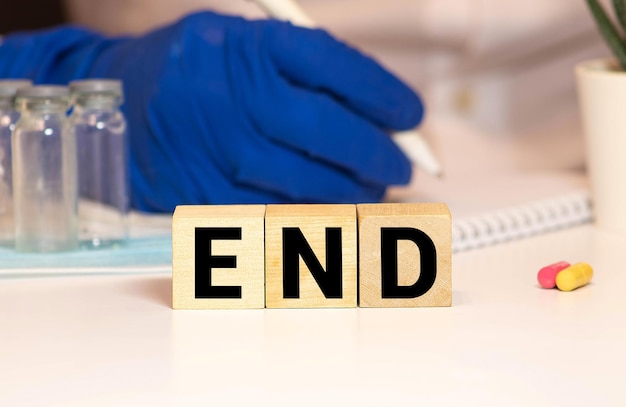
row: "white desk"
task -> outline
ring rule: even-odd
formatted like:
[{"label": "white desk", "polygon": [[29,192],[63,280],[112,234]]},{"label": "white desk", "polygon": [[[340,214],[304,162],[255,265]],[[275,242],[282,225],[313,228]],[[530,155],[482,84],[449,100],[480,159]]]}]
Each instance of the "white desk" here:
[{"label": "white desk", "polygon": [[[455,255],[453,262],[453,308],[212,311],[171,311],[171,277],[166,274],[5,278],[0,281],[0,406],[114,406],[234,405],[301,405],[522,406],[626,406],[625,378],[626,354],[626,272],[623,268],[626,239],[585,226]],[[535,280],[537,268],[560,259],[590,262],[597,272],[591,285],[570,293],[539,289]]]}]

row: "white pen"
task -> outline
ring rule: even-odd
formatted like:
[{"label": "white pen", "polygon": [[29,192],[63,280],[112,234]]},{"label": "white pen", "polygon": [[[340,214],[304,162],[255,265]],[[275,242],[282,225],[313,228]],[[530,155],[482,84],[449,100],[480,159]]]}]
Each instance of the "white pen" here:
[{"label": "white pen", "polygon": [[[433,176],[441,177],[443,174],[442,167],[424,139],[415,129],[393,133],[392,136],[395,142],[411,161],[417,166]],[[302,9],[294,0],[252,0],[257,4],[270,16],[276,19],[290,21],[292,24],[304,27],[315,28],[316,24]]]}]

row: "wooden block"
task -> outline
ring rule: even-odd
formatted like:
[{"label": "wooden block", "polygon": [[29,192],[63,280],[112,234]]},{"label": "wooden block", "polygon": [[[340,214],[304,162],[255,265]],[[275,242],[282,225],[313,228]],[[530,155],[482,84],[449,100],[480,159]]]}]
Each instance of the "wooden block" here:
[{"label": "wooden block", "polygon": [[357,206],[359,229],[359,307],[399,307],[450,306],[452,299],[451,276],[451,216],[448,208],[445,204],[414,203],[410,204],[361,204]]},{"label": "wooden block", "polygon": [[266,270],[266,308],[311,308],[334,307],[357,307],[357,256],[356,205],[268,205],[265,220]]},{"label": "wooden block", "polygon": [[207,309],[264,308],[264,225],[265,205],[240,205],[216,206],[178,206],[174,212],[172,225],[173,309]]}]

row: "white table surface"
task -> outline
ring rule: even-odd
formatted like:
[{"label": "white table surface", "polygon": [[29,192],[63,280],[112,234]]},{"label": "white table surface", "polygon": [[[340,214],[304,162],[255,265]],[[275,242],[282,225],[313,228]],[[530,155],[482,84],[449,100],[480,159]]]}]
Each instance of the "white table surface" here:
[{"label": "white table surface", "polygon": [[[626,307],[624,258],[626,238],[604,232],[590,225],[453,255],[453,306],[449,308],[209,311],[172,311],[170,274],[3,277],[0,284],[0,406],[143,406],[201,405],[331,405],[516,406],[626,406]],[[540,289],[536,282],[537,268],[561,260],[590,262],[596,274],[591,284],[570,293]]]}]

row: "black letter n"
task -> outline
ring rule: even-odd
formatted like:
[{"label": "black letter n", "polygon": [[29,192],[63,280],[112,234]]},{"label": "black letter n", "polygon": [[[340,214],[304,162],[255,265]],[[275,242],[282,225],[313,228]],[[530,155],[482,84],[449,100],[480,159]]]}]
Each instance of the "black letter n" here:
[{"label": "black letter n", "polygon": [[326,271],[321,265],[299,228],[283,228],[283,298],[300,298],[299,279],[299,263],[300,255],[326,298],[342,298],[342,239],[341,228],[326,228]]}]

